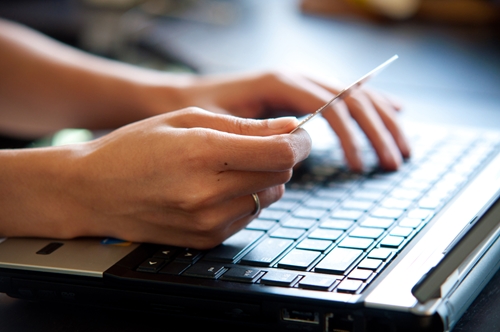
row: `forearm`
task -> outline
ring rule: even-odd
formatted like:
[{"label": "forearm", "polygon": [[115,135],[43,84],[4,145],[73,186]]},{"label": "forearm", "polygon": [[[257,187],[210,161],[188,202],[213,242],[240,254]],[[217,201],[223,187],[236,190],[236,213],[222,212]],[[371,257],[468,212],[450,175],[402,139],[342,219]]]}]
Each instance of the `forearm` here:
[{"label": "forearm", "polygon": [[0,151],[0,237],[28,236],[68,238],[83,234],[82,224],[78,224],[78,205],[72,202],[70,192],[74,192],[78,182],[74,171],[79,167],[78,162],[84,153],[83,146],[68,147],[10,150]]},{"label": "forearm", "polygon": [[[59,43],[36,32],[16,24],[0,20],[0,130],[5,133],[21,136],[37,136],[46,134],[65,127],[106,128],[114,128],[152,115],[149,101],[150,97],[161,85],[161,92],[170,96],[170,100],[175,103],[177,78],[167,74],[148,70],[91,55]],[[176,105],[165,104],[165,111],[175,109]]]}]

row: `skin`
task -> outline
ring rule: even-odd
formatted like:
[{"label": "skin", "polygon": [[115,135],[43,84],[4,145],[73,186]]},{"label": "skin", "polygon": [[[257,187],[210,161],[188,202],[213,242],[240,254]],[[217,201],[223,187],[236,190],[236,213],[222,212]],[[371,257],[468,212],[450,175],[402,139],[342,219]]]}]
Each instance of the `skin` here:
[{"label": "skin", "polygon": [[[286,110],[287,114],[304,115],[316,110],[340,90],[336,86],[294,73],[266,72],[211,76],[171,74],[148,70],[97,57],[61,44],[22,26],[0,19],[0,132],[16,137],[33,138],[48,135],[63,128],[115,129],[105,136],[86,143],[56,147],[0,151],[0,236],[33,236],[63,238],[83,236],[111,236],[131,241],[161,243],[203,249],[213,247],[242,228],[255,217],[252,193],[258,193],[263,209],[280,198],[296,164],[306,158],[311,148],[310,138],[304,130],[288,134],[299,122],[293,117],[271,119]],[[352,125],[356,120],[372,143],[379,157],[381,166],[389,170],[397,169],[411,151],[395,117],[399,106],[384,95],[361,89],[348,98],[331,106],[323,115],[341,140],[348,165],[355,171],[363,168]]]}]

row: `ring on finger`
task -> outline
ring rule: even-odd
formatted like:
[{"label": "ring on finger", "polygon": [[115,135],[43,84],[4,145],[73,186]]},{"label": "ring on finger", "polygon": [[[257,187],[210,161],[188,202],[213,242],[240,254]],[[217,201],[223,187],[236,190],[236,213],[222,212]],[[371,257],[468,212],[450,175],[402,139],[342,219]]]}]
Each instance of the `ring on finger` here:
[{"label": "ring on finger", "polygon": [[252,213],[252,215],[256,215],[260,212],[261,208],[260,200],[258,195],[256,194],[258,193],[252,193],[252,195],[251,195],[253,199],[255,204],[255,208]]}]

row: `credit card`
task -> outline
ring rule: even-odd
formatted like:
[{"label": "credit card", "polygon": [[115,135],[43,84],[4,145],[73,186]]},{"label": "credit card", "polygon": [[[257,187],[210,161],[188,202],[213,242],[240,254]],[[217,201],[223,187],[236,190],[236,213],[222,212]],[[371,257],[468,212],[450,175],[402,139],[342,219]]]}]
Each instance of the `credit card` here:
[{"label": "credit card", "polygon": [[356,81],[342,90],[330,100],[313,113],[309,115],[298,124],[296,128],[295,128],[289,133],[291,134],[300,128],[306,123],[319,114],[325,109],[332,103],[337,100],[343,98],[347,96],[354,90],[360,86],[368,80],[377,74],[398,58],[398,55],[395,55],[374,69],[372,70]]}]

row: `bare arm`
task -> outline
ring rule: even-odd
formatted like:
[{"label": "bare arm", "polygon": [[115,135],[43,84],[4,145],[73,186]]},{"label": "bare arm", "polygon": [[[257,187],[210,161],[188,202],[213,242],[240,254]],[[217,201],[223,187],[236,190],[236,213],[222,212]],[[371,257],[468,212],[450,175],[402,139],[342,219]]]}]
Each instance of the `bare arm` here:
[{"label": "bare arm", "polygon": [[140,68],[92,55],[62,44],[23,26],[0,19],[0,131],[17,136],[25,136],[30,137],[44,135],[65,127],[106,128],[115,128],[151,115],[147,113],[144,90],[146,85],[154,84],[161,77],[163,91],[170,95],[170,100],[175,100],[174,89],[168,86],[169,75]]}]

